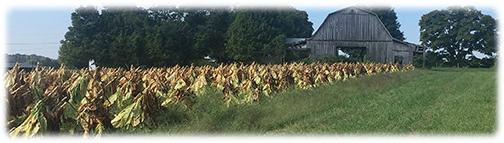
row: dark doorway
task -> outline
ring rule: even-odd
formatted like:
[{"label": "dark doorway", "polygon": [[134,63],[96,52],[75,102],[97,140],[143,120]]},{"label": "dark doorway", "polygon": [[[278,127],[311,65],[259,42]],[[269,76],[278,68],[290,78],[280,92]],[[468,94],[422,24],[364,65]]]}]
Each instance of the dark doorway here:
[{"label": "dark doorway", "polygon": [[399,64],[402,65],[403,63],[403,59],[405,59],[401,56],[394,56],[394,62],[395,64]]},{"label": "dark doorway", "polygon": [[[337,49],[342,51],[349,61],[358,62],[363,62],[365,61],[367,52],[366,51],[366,47],[338,47]],[[337,53],[336,53],[337,55],[339,54]]]}]

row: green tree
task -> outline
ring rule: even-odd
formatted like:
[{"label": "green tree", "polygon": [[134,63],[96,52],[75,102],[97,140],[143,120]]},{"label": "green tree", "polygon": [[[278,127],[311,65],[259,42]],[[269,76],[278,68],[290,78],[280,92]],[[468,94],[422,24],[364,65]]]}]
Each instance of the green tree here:
[{"label": "green tree", "polygon": [[437,60],[440,64],[448,66],[469,66],[472,64],[479,64],[478,60],[475,56],[474,52],[479,52],[488,56],[492,59],[495,58],[496,40],[496,21],[490,16],[482,14],[480,11],[472,7],[449,7],[448,9],[442,10],[435,10],[424,15],[422,17],[419,23],[420,27],[420,40],[422,44],[432,49],[436,58],[442,60]]},{"label": "green tree", "polygon": [[231,24],[227,32],[226,53],[230,59],[243,62],[250,62],[254,61],[262,63],[277,63],[286,61],[286,59],[292,59],[286,56],[293,55],[294,54],[287,54],[287,48],[285,44],[285,38],[290,37],[310,37],[312,32],[313,32],[312,23],[308,21],[306,12],[296,10],[292,8],[281,8],[279,9],[244,9],[235,12],[234,20]]},{"label": "green tree", "polygon": [[55,68],[59,67],[59,65],[58,61],[50,58],[33,54],[29,55],[21,54],[15,54],[13,55],[7,55],[7,62],[10,63],[28,63],[34,66],[38,65],[40,66],[55,67]]},{"label": "green tree", "polygon": [[146,34],[144,47],[145,56],[143,60],[143,65],[160,67],[165,66],[171,66],[177,64],[189,64],[192,57],[194,57],[193,52],[193,48],[191,44],[194,41],[188,37],[192,34],[187,23],[183,21],[184,17],[184,11],[173,7],[155,7],[149,9],[149,25],[145,28]]},{"label": "green tree", "polygon": [[314,24],[308,20],[308,15],[305,11],[301,11],[291,7],[285,7],[287,8],[274,9],[270,11],[272,23],[273,27],[280,29],[280,30],[286,37],[293,38],[306,38],[311,37],[312,34],[314,30],[312,26]]},{"label": "green tree", "polygon": [[257,9],[235,9],[210,9],[175,7],[154,7],[147,9],[136,7],[121,8],[111,7],[106,7],[99,12],[93,7],[80,7],[72,15],[72,24],[61,43],[59,59],[63,64],[78,68],[87,67],[89,60],[94,60],[98,66],[113,67],[127,67],[131,65],[148,67],[153,66],[171,66],[177,64],[187,65],[202,60],[206,55],[215,58],[219,62],[231,62],[235,61],[250,62],[255,61],[265,63],[276,63],[284,61],[286,54],[286,47],[284,43],[285,37],[309,37],[313,31],[312,23],[308,21],[306,12],[296,10],[292,8],[267,10]]},{"label": "green tree", "polygon": [[144,37],[146,36],[146,29],[150,27],[147,20],[148,14],[145,9],[133,7],[127,8],[120,8],[110,7],[102,10],[100,17],[100,25],[102,29],[99,34],[96,35],[95,42],[100,45],[99,49],[95,50],[94,58],[97,65],[111,67],[126,67],[132,65],[136,66],[146,64],[143,62],[144,52],[144,46],[146,42]]},{"label": "green tree", "polygon": [[75,67],[80,68],[88,66],[88,62],[91,58],[92,53],[96,47],[95,43],[93,43],[95,36],[99,31],[99,26],[97,21],[99,20],[99,14],[97,10],[93,7],[80,7],[71,14],[72,26],[68,27],[69,31],[64,35],[65,39],[60,42],[62,45],[59,51],[59,55],[58,59],[61,63],[70,67]]},{"label": "green tree", "polygon": [[195,34],[195,42],[194,44],[195,48],[198,52],[198,57],[202,57],[207,56],[214,58],[219,62],[224,62],[228,61],[224,51],[225,51],[226,33],[232,21],[232,13],[227,9],[209,9],[208,12],[208,16],[205,22],[197,27],[197,31]]},{"label": "green tree", "polygon": [[166,23],[156,26],[151,33],[150,32],[146,38],[150,41],[146,44],[146,48],[147,58],[144,60],[149,61],[147,65],[152,66],[171,66],[177,64],[190,64],[191,59],[188,57],[192,55],[190,41],[189,36],[184,34],[183,23],[177,22],[172,22],[170,23]]},{"label": "green tree", "polygon": [[101,11],[101,15],[94,7],[79,7],[72,15],[72,25],[69,30],[65,35],[65,39],[61,41],[62,45],[59,52],[59,61],[64,64],[73,67],[79,68],[88,67],[88,60],[94,60],[98,66],[117,67],[125,67],[131,65],[141,65],[142,63],[144,41],[147,18],[147,12],[141,8],[119,8],[107,7]]},{"label": "green tree", "polygon": [[[234,20],[230,26],[227,34],[228,38],[226,45],[226,52],[230,57],[232,59],[236,61],[245,62],[249,63],[254,61],[264,63],[268,60],[264,54],[282,56],[281,53],[270,53],[268,52],[280,51],[285,50],[286,47],[274,47],[278,41],[273,42],[272,39],[279,40],[277,36],[281,35],[281,31],[273,26],[268,21],[271,17],[269,11],[259,10],[261,11],[253,10],[242,10],[237,12]],[[278,48],[281,50],[273,49],[273,48]]]}]

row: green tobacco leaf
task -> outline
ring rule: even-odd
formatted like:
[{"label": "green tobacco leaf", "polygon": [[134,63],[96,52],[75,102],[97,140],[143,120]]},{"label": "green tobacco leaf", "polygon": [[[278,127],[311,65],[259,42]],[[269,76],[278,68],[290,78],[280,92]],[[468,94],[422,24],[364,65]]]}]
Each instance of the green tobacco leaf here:
[{"label": "green tobacco leaf", "polygon": [[11,130],[10,135],[13,136],[19,136],[17,135],[22,134],[25,136],[33,136],[41,131],[45,131],[47,127],[47,121],[43,115],[41,111],[41,109],[43,106],[44,100],[40,100],[35,104],[30,112],[29,116],[17,127]]},{"label": "green tobacco leaf", "polygon": [[117,114],[113,120],[111,121],[112,125],[116,128],[122,128],[126,127],[127,128],[131,127],[135,127],[141,123],[141,121],[142,123],[144,118],[143,115],[143,111],[140,104],[143,97],[142,95],[141,97],[137,98],[135,102],[129,105],[123,110]]},{"label": "green tobacco leaf", "polygon": [[107,101],[106,99],[105,106],[106,106],[108,107],[112,105],[116,102],[120,95],[120,91],[118,91],[116,92],[110,96],[109,97]]}]

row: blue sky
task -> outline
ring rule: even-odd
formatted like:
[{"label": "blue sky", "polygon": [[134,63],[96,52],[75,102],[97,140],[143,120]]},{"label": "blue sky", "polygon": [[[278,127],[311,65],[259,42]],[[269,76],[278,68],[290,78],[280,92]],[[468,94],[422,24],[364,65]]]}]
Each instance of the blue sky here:
[{"label": "blue sky", "polygon": [[27,54],[37,54],[55,59],[58,57],[59,41],[63,39],[66,32],[71,24],[70,15],[73,9],[63,9],[16,9],[12,10],[8,13],[7,22],[7,53],[10,54],[18,53]]},{"label": "blue sky", "polygon": [[[71,23],[70,19],[70,15],[73,10],[72,8],[58,8],[54,9],[13,9],[8,13],[7,22],[7,38],[8,36],[7,51],[8,54],[20,53],[25,54],[35,54],[49,57],[55,59],[58,57],[59,41],[63,39],[64,35]],[[421,16],[433,10],[443,8],[445,7],[433,8],[435,7],[423,8],[397,7],[395,10],[401,25],[400,30],[404,32],[407,42],[418,43],[419,39],[419,29],[418,22]],[[296,7],[297,9],[307,11],[310,20],[313,24],[314,29],[317,30],[320,25],[328,14],[344,7]],[[496,18],[497,14],[495,10],[487,8],[476,7],[485,14],[490,15]]]}]

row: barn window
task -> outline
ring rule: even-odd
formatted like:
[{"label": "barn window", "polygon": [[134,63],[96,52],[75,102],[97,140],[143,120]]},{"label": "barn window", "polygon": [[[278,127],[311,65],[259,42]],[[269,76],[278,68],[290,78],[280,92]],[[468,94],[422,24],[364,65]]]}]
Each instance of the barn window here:
[{"label": "barn window", "polygon": [[399,64],[402,65],[403,63],[403,59],[405,59],[401,56],[394,56],[394,62],[395,64]]}]

